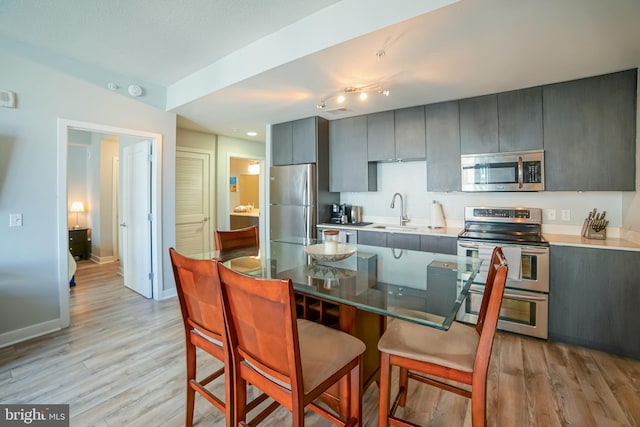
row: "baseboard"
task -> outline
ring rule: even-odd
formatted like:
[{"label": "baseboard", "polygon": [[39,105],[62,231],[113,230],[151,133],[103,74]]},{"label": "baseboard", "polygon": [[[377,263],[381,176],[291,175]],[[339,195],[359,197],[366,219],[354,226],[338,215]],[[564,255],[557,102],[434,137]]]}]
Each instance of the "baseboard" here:
[{"label": "baseboard", "polygon": [[33,325],[20,329],[0,334],[0,348],[6,347],[14,344],[32,339],[44,335],[57,331],[62,329],[61,319],[56,319],[54,320],[48,321]]},{"label": "baseboard", "polygon": [[98,264],[104,264],[114,262],[116,261],[116,258],[113,256],[98,257],[98,256],[92,254],[90,258],[91,261]]}]

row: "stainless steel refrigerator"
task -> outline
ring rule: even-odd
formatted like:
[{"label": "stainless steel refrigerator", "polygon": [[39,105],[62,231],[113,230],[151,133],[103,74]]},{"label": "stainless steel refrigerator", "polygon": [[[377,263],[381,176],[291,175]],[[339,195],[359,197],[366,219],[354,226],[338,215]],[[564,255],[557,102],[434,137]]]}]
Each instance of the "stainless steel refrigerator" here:
[{"label": "stainless steel refrigerator", "polygon": [[329,221],[331,204],[339,202],[339,193],[328,193],[328,174],[323,171],[318,172],[315,164],[301,164],[297,165],[275,166],[270,168],[270,239],[303,238],[316,238],[316,224]]}]

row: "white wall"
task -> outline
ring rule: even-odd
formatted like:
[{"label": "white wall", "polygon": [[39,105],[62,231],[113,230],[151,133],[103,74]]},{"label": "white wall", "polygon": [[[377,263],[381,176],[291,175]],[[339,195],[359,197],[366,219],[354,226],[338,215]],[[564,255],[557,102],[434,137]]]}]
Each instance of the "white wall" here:
[{"label": "white wall", "polygon": [[[426,192],[426,166],[424,161],[396,163],[378,163],[378,191],[362,193],[341,193],[341,202],[356,205],[362,205],[365,220],[399,222],[399,205],[394,209],[390,208],[391,198],[396,191],[403,195],[407,214],[413,224],[427,225],[430,213],[430,205],[434,199],[442,203],[448,226],[463,227],[465,206],[519,206],[557,209],[557,217],[556,221],[543,220],[547,232],[567,231],[579,233],[584,219],[589,211],[595,207],[601,212],[605,209],[610,220],[609,228],[615,233],[623,224],[623,213],[628,216],[630,212],[623,212],[623,192],[566,192],[498,193]],[[563,208],[571,211],[571,221],[560,220],[560,212]],[[636,209],[636,216],[640,214]]]},{"label": "white wall", "polygon": [[[162,207],[162,242],[163,252],[162,275],[165,286],[174,286],[167,248],[175,244],[174,186],[175,174],[175,150],[176,116],[76,79],[16,55],[10,51],[0,48],[1,59],[0,80],[3,89],[14,91],[17,95],[17,109],[0,108],[0,220],[0,275],[0,346],[41,334],[65,326],[60,304],[60,289],[65,289],[58,282],[58,269],[61,257],[66,260],[67,254],[58,254],[58,197],[66,198],[66,194],[57,195],[57,181],[66,177],[66,171],[57,171],[58,118],[163,134]],[[8,228],[8,218],[11,213],[23,213],[23,227]]]}]

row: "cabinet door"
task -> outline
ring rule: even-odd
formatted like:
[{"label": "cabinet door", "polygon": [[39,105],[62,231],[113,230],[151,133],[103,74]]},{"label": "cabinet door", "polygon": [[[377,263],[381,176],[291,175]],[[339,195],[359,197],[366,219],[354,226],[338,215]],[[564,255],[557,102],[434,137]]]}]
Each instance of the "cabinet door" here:
[{"label": "cabinet door", "polygon": [[357,235],[358,243],[359,244],[373,246],[378,246],[387,247],[387,233],[374,231],[358,231]]},{"label": "cabinet door", "polygon": [[640,359],[640,324],[637,320],[638,302],[640,298],[640,289],[638,282],[637,267],[640,263],[640,252],[557,246],[551,246],[550,251],[549,335],[550,339],[580,345],[629,357]]},{"label": "cabinet door", "polygon": [[349,118],[330,121],[330,192],[355,191],[376,191],[377,185],[377,173],[376,164],[367,162],[367,119],[365,115]]},{"label": "cabinet door", "polygon": [[455,255],[457,252],[457,237],[436,236],[422,235],[420,237],[420,251],[442,253]]},{"label": "cabinet door", "polygon": [[386,112],[377,113],[367,115],[367,155],[368,161],[386,161],[396,159],[394,136],[394,111],[388,111]]},{"label": "cabinet door", "polygon": [[292,122],[292,164],[316,163],[317,159],[316,150],[317,134],[316,117],[310,117]]},{"label": "cabinet door", "polygon": [[293,157],[292,122],[287,122],[273,125],[271,129],[272,159],[273,165],[288,165],[292,163]]},{"label": "cabinet door", "polygon": [[387,246],[393,248],[412,250],[420,250],[420,235],[399,233],[387,233]]},{"label": "cabinet door", "polygon": [[637,70],[630,70],[622,72],[550,85],[543,86],[543,117],[545,160],[545,186],[547,190],[614,191],[635,191],[636,109],[636,88]]},{"label": "cabinet door", "polygon": [[501,152],[536,150],[543,149],[542,106],[542,87],[531,88],[501,93],[498,96],[499,140],[499,148]]},{"label": "cabinet door", "polygon": [[460,127],[461,149],[461,154],[471,154],[499,152],[497,94],[496,94],[460,100]]},{"label": "cabinet door", "polygon": [[426,145],[427,191],[461,191],[460,143],[459,110],[458,101],[443,102],[425,106],[426,126]]},{"label": "cabinet door", "polygon": [[406,159],[416,160],[417,159],[424,159],[426,155],[425,128],[425,118],[423,106],[395,110],[395,158],[399,160]]}]

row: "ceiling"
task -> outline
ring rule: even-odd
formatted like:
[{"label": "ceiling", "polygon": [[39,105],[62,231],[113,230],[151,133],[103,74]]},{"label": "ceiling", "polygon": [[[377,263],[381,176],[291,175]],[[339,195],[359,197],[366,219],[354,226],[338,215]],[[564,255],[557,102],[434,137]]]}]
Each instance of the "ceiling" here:
[{"label": "ceiling", "polygon": [[[316,115],[332,119],[515,89],[640,67],[640,0],[393,0],[234,0],[0,0],[0,45],[109,90],[109,82],[121,96],[130,96],[127,89],[133,83],[144,88],[137,100],[178,114],[179,127],[264,142],[266,125]],[[327,110],[317,110],[316,104],[350,86],[358,87],[380,83],[390,94],[386,97],[373,92],[365,103],[348,98],[345,112],[334,113],[327,111],[336,104],[329,98]],[[248,129],[258,132],[255,137],[246,136]]]}]

